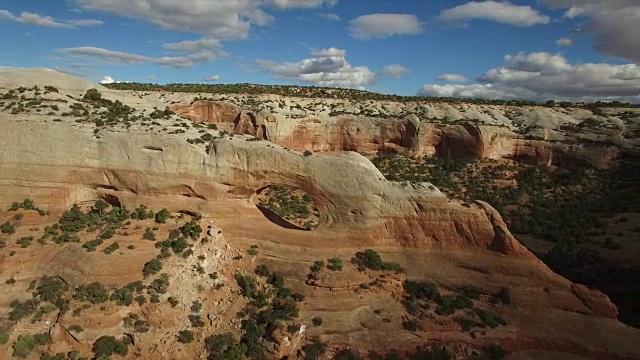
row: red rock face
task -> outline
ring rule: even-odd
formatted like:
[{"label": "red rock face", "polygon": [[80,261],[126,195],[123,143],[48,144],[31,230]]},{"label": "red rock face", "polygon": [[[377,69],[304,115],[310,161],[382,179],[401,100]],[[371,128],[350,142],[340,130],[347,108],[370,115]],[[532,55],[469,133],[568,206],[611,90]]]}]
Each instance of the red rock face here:
[{"label": "red rock face", "polygon": [[197,101],[189,106],[181,104],[176,104],[171,106],[171,110],[175,112],[179,116],[196,121],[199,121],[207,123],[226,123],[233,124],[240,110],[238,108],[231,104],[223,102],[207,101]]},{"label": "red rock face", "polygon": [[323,120],[313,117],[309,117],[297,120],[279,118],[275,115],[261,112],[257,114],[239,108],[229,103],[212,101],[196,101],[191,106],[175,104],[171,109],[179,115],[193,120],[229,126],[229,130],[237,134],[244,134],[267,140],[296,151],[352,151],[369,153],[382,151],[406,152],[416,156],[432,156],[460,158],[507,158],[531,164],[550,165],[569,167],[588,165],[600,168],[608,168],[617,157],[617,151],[601,146],[577,147],[537,140],[526,140],[511,131],[494,126],[480,125],[469,123],[448,125],[422,122],[417,118],[408,117],[403,119],[375,120],[353,116],[342,116],[335,119]]}]

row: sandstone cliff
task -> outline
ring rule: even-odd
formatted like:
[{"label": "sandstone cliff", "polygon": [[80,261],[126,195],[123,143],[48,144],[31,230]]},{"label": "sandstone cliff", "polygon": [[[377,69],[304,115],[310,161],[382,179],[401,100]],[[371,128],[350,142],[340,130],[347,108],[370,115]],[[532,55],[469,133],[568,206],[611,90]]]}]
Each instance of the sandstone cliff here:
[{"label": "sandstone cliff", "polygon": [[[243,101],[242,97],[218,101],[198,100],[188,106],[182,102],[172,106],[174,111],[193,120],[217,124],[234,133],[252,135],[298,151],[310,150],[315,152],[348,151],[368,152],[387,151],[406,151],[416,156],[425,155],[492,158],[509,158],[530,163],[562,166],[583,164],[604,168],[610,166],[617,155],[614,145],[637,146],[636,138],[625,139],[620,135],[630,128],[616,116],[600,117],[598,121],[604,128],[585,128],[584,124],[593,124],[594,114],[584,109],[553,109],[542,107],[517,108],[506,106],[496,106],[433,104],[388,104],[382,109],[360,108],[347,104],[339,104],[348,115],[333,115],[315,103],[306,104],[306,110],[290,107],[281,99],[277,101],[258,97],[250,103],[258,102],[264,109],[257,111],[242,109]],[[579,144],[575,142],[587,137],[592,145]]]},{"label": "sandstone cliff", "polygon": [[[172,126],[176,118],[158,119],[159,125],[131,124],[96,129],[96,125],[65,119],[53,122],[50,116],[34,113],[14,115],[0,111],[0,205],[31,198],[52,212],[68,208],[71,204],[110,196],[132,205],[146,198],[172,204],[187,203],[223,229],[233,247],[247,246],[251,242],[260,242],[272,261],[288,264],[293,278],[317,256],[329,257],[337,252],[347,258],[353,251],[367,247],[382,249],[407,266],[409,277],[434,279],[441,285],[452,288],[471,281],[491,290],[507,287],[513,292],[513,306],[504,313],[513,326],[496,335],[515,351],[538,349],[576,354],[593,354],[597,358],[632,358],[640,354],[639,345],[631,341],[639,332],[616,321],[617,309],[603,293],[575,285],[551,271],[515,239],[496,210],[483,201],[468,207],[449,199],[430,183],[414,184],[389,182],[365,157],[352,151],[335,155],[306,155],[282,147],[330,150],[373,150],[391,144],[419,153],[453,152],[452,156],[512,156],[528,154],[527,145],[508,129],[470,124],[441,125],[418,122],[415,117],[386,122],[343,117],[286,119],[278,115],[242,111],[223,104],[206,104],[186,109],[192,118],[232,127],[236,133],[247,134],[273,141],[253,141],[251,136],[230,136],[195,126]],[[310,194],[320,213],[320,225],[312,232],[281,228],[267,221],[249,200],[254,193],[271,184],[292,185]],[[349,287],[339,300],[317,303],[315,308],[332,314],[336,329],[327,326],[325,338],[339,342],[345,338],[365,344],[373,339],[388,347],[397,342],[415,343],[416,339],[406,333],[387,331],[375,334],[356,320],[363,309]],[[91,267],[86,263],[87,255],[50,253],[40,257],[30,276],[53,271],[90,278],[105,270],[114,283],[130,281],[123,268]],[[465,333],[427,331],[420,341],[471,341]],[[74,96],[90,85],[59,74],[49,79],[54,87],[64,80]],[[0,76],[0,85],[8,89],[13,80],[26,87],[34,80],[26,76],[11,75],[20,79]],[[104,95],[135,106],[143,100],[105,90]],[[213,139],[203,144],[185,141],[207,132]],[[1,255],[6,267],[20,266],[5,255]],[[543,160],[553,163],[557,156],[552,148]],[[138,109],[152,109],[154,103],[145,103]],[[535,161],[544,157],[534,150]],[[9,299],[0,298],[5,309]],[[0,267],[0,274],[7,274],[7,268]]]}]

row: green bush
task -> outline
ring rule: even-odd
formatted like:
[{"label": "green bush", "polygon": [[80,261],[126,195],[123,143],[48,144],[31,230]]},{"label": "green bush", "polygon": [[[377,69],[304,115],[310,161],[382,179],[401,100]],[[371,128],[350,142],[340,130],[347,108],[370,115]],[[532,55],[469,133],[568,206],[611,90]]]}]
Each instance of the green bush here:
[{"label": "green bush", "polygon": [[164,224],[170,217],[170,215],[169,211],[165,208],[163,208],[155,214],[155,222],[158,223]]},{"label": "green bush", "polygon": [[13,234],[15,231],[15,226],[11,223],[7,221],[1,225],[0,226],[0,232],[4,234]]},{"label": "green bush", "polygon": [[104,253],[106,254],[110,254],[114,252],[119,249],[119,244],[116,242],[114,242],[106,248],[104,249]]},{"label": "green bush", "polygon": [[109,300],[109,293],[108,289],[104,287],[100,282],[94,282],[87,285],[81,285],[75,289],[74,298],[80,301],[86,301],[95,304],[103,303]]},{"label": "green bush", "polygon": [[421,330],[421,328],[419,324],[413,320],[403,320],[402,325],[403,329],[404,329],[411,332],[415,332]]},{"label": "green bush", "polygon": [[506,353],[504,349],[498,344],[490,344],[490,345],[484,347],[484,356],[489,360],[501,360],[505,359],[507,354]]},{"label": "green bush", "polygon": [[343,267],[342,259],[341,259],[337,257],[332,257],[334,258],[328,259],[329,265],[327,265],[327,268],[333,271],[340,271],[344,268]]},{"label": "green bush", "polygon": [[17,339],[12,346],[13,352],[13,356],[18,357],[25,357],[32,351],[40,345],[44,345],[50,342],[50,339],[47,333],[41,333],[43,334],[25,335],[20,335]]},{"label": "green bush", "polygon": [[351,260],[360,270],[364,270],[366,268],[373,270],[383,270],[394,271],[398,273],[404,272],[404,270],[398,263],[392,262],[387,262],[383,261],[379,254],[375,251],[371,249],[367,249],[363,252],[357,252]]},{"label": "green bush", "polygon": [[102,336],[96,340],[93,345],[92,350],[96,358],[107,357],[116,354],[122,356],[127,355],[128,351],[128,341],[117,341],[114,336]]},{"label": "green bush", "polygon": [[302,350],[304,353],[304,360],[315,360],[319,359],[326,353],[327,349],[327,345],[321,342],[319,338],[314,338],[313,341],[302,346]]},{"label": "green bush", "polygon": [[481,309],[475,309],[476,314],[478,315],[481,320],[483,324],[491,328],[495,328],[501,325],[504,326],[507,324],[505,320],[498,315],[491,312],[487,310]]},{"label": "green bush", "polygon": [[68,327],[68,329],[69,331],[79,333],[83,332],[85,330],[79,325],[75,324]]},{"label": "green bush", "polygon": [[254,272],[259,276],[265,277],[269,277],[271,273],[267,265],[263,264],[259,264],[255,269]]},{"label": "green bush", "polygon": [[151,228],[146,228],[146,229],[142,237],[142,238],[146,240],[155,241],[156,239],[155,234]]},{"label": "green bush", "polygon": [[184,344],[192,342],[194,340],[194,336],[192,332],[189,330],[183,330],[179,332],[177,337],[177,341]]},{"label": "green bush", "polygon": [[240,289],[243,296],[250,299],[255,297],[257,293],[257,284],[256,279],[249,275],[244,275],[239,273],[235,273],[234,277]]},{"label": "green bush", "polygon": [[162,262],[155,258],[144,264],[142,273],[144,277],[155,274],[160,271],[162,270]]},{"label": "green bush", "polygon": [[102,98],[101,94],[97,89],[93,88],[92,89],[88,89],[85,93],[83,98],[88,101],[100,101]]}]

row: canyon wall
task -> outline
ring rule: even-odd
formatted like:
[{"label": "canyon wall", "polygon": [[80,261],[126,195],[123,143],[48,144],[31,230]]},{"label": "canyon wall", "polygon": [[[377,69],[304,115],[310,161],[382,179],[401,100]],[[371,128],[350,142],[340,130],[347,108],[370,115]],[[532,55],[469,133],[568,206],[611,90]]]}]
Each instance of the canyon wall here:
[{"label": "canyon wall", "polygon": [[[573,167],[586,165],[602,168],[609,168],[618,155],[617,148],[603,143],[579,144],[548,139],[529,139],[504,125],[482,124],[477,121],[459,119],[453,123],[419,118],[414,114],[395,119],[383,119],[363,116],[347,115],[332,116],[324,115],[309,115],[298,118],[289,117],[279,113],[272,113],[262,110],[255,113],[225,102],[199,100],[189,106],[181,104],[171,107],[178,115],[197,121],[215,124],[221,128],[234,133],[251,135],[297,151],[328,152],[353,151],[366,153],[379,152],[402,152],[415,156],[432,156],[462,158],[470,157],[495,159],[506,158],[533,164]],[[538,112],[528,112],[529,118],[540,122],[539,117],[548,116],[552,119],[560,116],[542,107]],[[472,119],[481,118],[478,114],[470,114]]]}]

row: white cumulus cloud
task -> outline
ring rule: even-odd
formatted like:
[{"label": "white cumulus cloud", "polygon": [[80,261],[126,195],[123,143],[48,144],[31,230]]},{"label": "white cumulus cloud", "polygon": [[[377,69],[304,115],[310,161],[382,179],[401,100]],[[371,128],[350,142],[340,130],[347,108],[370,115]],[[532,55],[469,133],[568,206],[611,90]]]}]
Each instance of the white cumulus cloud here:
[{"label": "white cumulus cloud", "polygon": [[571,38],[565,37],[563,38],[561,38],[556,41],[556,45],[563,47],[568,47],[573,45],[573,41]]},{"label": "white cumulus cloud", "polygon": [[274,20],[273,16],[267,13],[264,9],[285,10],[299,8],[313,8],[325,6],[331,6],[337,3],[337,0],[189,0],[112,0],[108,1],[100,0],[70,0],[82,9],[97,10],[117,14],[125,17],[143,20],[157,25],[163,28],[201,34],[208,38],[212,38],[220,40],[243,39],[247,37],[253,25],[262,26],[269,24]]},{"label": "white cumulus cloud", "polygon": [[553,99],[563,99],[577,101],[613,100],[640,102],[640,67],[634,64],[618,65],[603,63],[585,63],[573,64],[561,55],[542,52],[533,52],[504,56],[504,65],[489,70],[477,79],[478,83],[469,85],[448,85],[426,84],[420,90],[418,94],[432,96],[511,99],[522,98],[538,100]]},{"label": "white cumulus cloud", "polygon": [[403,77],[411,71],[402,65],[398,64],[389,64],[391,65],[387,65],[383,68],[382,73],[383,74],[390,77],[398,79]]},{"label": "white cumulus cloud", "polygon": [[279,79],[285,79],[303,82],[321,86],[336,87],[362,88],[375,82],[377,75],[365,66],[359,66],[355,67],[347,62],[345,50],[334,48],[330,48],[311,52],[311,58],[304,59],[297,62],[287,63],[279,63],[268,60],[258,59],[255,64],[262,70],[270,73]]},{"label": "white cumulus cloud", "polygon": [[370,14],[357,17],[349,22],[349,33],[352,38],[361,40],[365,40],[373,38],[382,38],[395,35],[411,35],[423,32],[423,25],[415,15],[409,14]]},{"label": "white cumulus cloud", "polygon": [[547,5],[554,8],[566,9],[564,17],[569,19],[578,18],[585,18],[584,22],[572,30],[577,33],[585,33],[593,35],[595,49],[604,54],[626,59],[637,63],[640,62],[640,46],[637,45],[640,37],[640,2],[636,0],[584,0],[580,1],[570,0],[544,0]]},{"label": "white cumulus cloud", "polygon": [[465,23],[471,20],[486,20],[521,27],[528,27],[540,24],[547,24],[551,21],[550,17],[540,13],[530,6],[518,6],[507,2],[487,1],[479,2],[473,1],[468,3],[444,10],[437,16],[437,20],[445,22],[460,23]]},{"label": "white cumulus cloud", "polygon": [[99,82],[100,84],[104,84],[121,83],[126,83],[131,81],[117,81],[110,76],[104,76]]},{"label": "white cumulus cloud", "polygon": [[444,73],[446,74],[441,74],[437,79],[442,81],[455,82],[466,82],[468,81],[466,77],[462,75],[458,74],[450,73]]},{"label": "white cumulus cloud", "polygon": [[206,76],[201,78],[202,81],[210,82],[214,82],[219,80],[220,78],[220,76],[218,75],[214,75],[210,76]]}]

